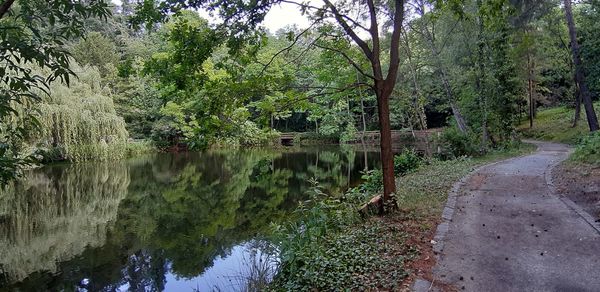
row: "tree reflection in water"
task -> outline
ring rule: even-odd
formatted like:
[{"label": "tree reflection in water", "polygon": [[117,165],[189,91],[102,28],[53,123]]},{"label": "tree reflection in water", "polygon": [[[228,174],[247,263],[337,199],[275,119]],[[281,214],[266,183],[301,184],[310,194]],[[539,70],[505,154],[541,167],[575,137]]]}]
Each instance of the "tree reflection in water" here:
[{"label": "tree reflection in water", "polygon": [[[340,192],[359,180],[365,162],[363,154],[350,149],[333,148],[328,150],[278,150],[214,151],[203,153],[159,154],[130,160],[126,162],[94,163],[50,166],[29,173],[23,181],[0,192],[0,288],[30,290],[71,290],[108,291],[116,290],[151,291],[173,290],[180,285],[187,289],[254,290],[270,280],[274,273],[269,242],[260,239],[268,234],[270,223],[289,220],[290,214],[310,186],[309,179],[316,178],[330,193]],[[366,153],[370,162],[377,159],[377,153]]]}]

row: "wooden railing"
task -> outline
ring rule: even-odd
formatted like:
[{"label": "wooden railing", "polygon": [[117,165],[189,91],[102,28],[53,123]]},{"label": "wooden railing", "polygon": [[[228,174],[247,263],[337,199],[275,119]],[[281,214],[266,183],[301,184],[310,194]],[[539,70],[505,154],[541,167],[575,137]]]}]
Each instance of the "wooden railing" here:
[{"label": "wooden railing", "polygon": [[[393,148],[399,149],[400,148],[410,147],[422,152],[432,153],[437,151],[437,146],[433,145],[436,137],[440,135],[442,131],[441,127],[436,129],[420,130],[395,130],[391,131]],[[380,141],[380,131],[366,131],[357,133],[355,139],[345,142],[349,144],[360,144],[362,143],[370,145],[379,145]],[[281,133],[279,139],[281,145],[292,145],[294,142],[294,138],[301,133],[291,132]]]}]

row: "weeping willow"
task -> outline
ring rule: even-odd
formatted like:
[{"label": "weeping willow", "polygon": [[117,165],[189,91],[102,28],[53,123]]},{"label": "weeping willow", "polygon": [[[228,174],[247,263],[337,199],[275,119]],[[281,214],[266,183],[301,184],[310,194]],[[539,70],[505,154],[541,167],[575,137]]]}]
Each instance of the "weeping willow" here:
[{"label": "weeping willow", "polygon": [[39,132],[32,135],[28,143],[39,149],[50,151],[58,151],[61,158],[73,161],[93,160],[110,160],[123,158],[125,154],[128,135],[123,118],[119,117],[116,113],[113,101],[109,94],[100,84],[100,72],[94,67],[81,67],[73,63],[72,70],[76,73],[78,78],[72,79],[69,86],[60,82],[54,82],[50,87],[50,95],[43,95],[42,101],[33,105],[37,112],[36,117],[39,122]]},{"label": "weeping willow", "polygon": [[105,243],[108,230],[114,226],[120,201],[126,196],[130,180],[127,166],[121,163],[89,163],[64,166],[46,167],[39,170],[28,172],[23,179],[0,190],[0,258],[0,274],[11,284],[22,280],[32,273],[38,271],[56,272],[58,263],[68,260],[82,253],[87,247],[98,247]]}]

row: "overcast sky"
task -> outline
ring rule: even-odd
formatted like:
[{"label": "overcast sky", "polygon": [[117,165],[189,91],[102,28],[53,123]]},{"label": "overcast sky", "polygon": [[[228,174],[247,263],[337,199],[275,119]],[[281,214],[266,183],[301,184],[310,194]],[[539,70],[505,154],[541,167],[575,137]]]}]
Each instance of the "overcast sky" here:
[{"label": "overcast sky", "polygon": [[[308,22],[306,18],[302,16],[297,6],[287,3],[282,3],[284,4],[277,5],[272,8],[267,15],[263,24],[267,28],[273,33],[280,29],[290,25],[296,24],[299,28],[304,28],[308,26]],[[122,1],[118,0],[112,0],[113,3],[120,5]],[[200,12],[201,15],[206,18],[209,18],[208,14]]]}]

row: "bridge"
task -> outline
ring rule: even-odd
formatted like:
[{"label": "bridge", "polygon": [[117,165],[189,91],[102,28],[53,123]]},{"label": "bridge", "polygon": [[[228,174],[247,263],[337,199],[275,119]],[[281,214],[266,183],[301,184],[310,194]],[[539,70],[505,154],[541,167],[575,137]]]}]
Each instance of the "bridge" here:
[{"label": "bridge", "polygon": [[[395,130],[391,131],[392,141],[392,147],[396,150],[408,147],[413,148],[419,152],[430,153],[437,151],[437,145],[433,145],[436,137],[440,136],[443,129],[441,128],[434,128],[436,129],[420,130]],[[380,145],[380,131],[366,131],[357,133],[355,139],[345,142],[348,144],[355,144]],[[299,141],[293,141],[303,134],[296,132],[286,132],[279,135],[279,145],[292,146]]]}]

